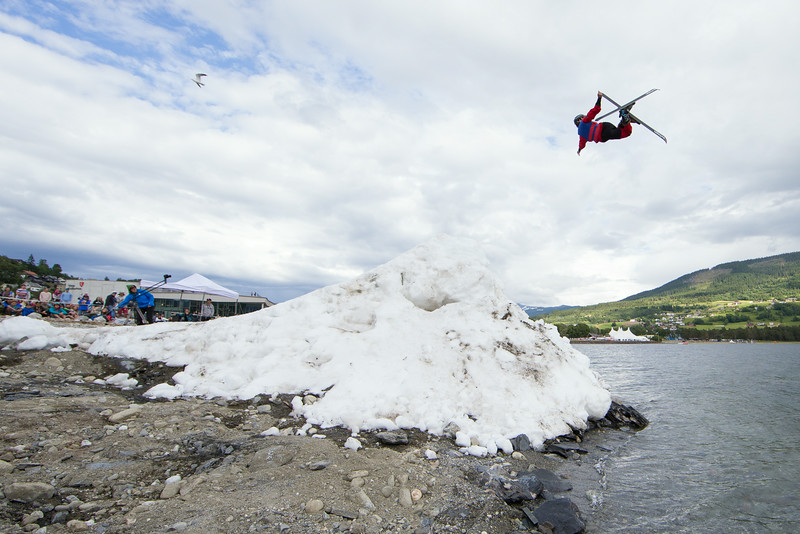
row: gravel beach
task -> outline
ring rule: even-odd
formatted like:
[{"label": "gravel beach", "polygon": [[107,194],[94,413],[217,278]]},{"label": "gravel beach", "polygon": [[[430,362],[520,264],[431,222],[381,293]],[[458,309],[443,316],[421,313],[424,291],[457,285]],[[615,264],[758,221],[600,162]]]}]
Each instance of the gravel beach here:
[{"label": "gravel beach", "polygon": [[[3,350],[0,354],[0,532],[208,533],[427,532],[497,533],[567,531],[545,519],[533,524],[531,511],[552,502],[578,510],[574,520],[591,513],[594,495],[602,482],[602,458],[630,433],[601,427],[586,434],[581,443],[567,440],[555,455],[528,450],[482,458],[462,454],[450,436],[433,436],[416,431],[359,434],[360,450],[345,447],[349,430],[315,428],[291,416],[291,396],[263,397],[234,402],[223,399],[182,398],[173,401],[149,400],[140,395],[151,386],[166,381],[180,369],[139,361],[99,357],[77,350],[59,352]],[[138,380],[138,388],[125,390],[108,378],[123,372]],[[537,471],[544,484],[526,489],[519,481]],[[572,531],[581,532],[583,523],[573,523]]]}]

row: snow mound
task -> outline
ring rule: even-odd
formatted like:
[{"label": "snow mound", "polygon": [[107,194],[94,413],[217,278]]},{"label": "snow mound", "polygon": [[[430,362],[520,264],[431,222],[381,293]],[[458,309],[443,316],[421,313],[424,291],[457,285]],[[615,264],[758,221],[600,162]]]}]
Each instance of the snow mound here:
[{"label": "snow mound", "polygon": [[460,436],[482,453],[507,449],[508,439],[525,433],[533,445],[586,425],[586,419],[605,416],[611,397],[589,365],[588,358],[571,347],[553,326],[531,321],[518,306],[505,297],[480,248],[473,240],[440,236],[351,281],[317,290],[302,297],[250,314],[202,323],[162,323],[141,327],[109,327],[80,331],[71,328],[72,342],[82,343],[92,353],[186,365],[185,370],[174,376],[175,385],[162,384],[151,389],[148,395],[171,398],[183,395],[247,399],[259,394],[290,393],[318,395],[316,402],[305,404],[299,396],[293,404],[295,413],[322,427],[343,426],[352,430],[414,428],[437,434],[457,427]]},{"label": "snow mound", "polygon": [[0,322],[0,346],[10,346],[17,342],[17,350],[39,350],[51,347],[62,346],[66,344],[62,329],[56,328],[44,321],[29,317],[9,317]]}]

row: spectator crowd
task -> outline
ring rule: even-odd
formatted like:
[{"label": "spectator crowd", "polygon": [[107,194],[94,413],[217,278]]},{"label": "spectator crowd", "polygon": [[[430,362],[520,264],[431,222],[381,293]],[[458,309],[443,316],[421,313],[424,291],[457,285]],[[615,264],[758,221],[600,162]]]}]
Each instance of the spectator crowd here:
[{"label": "spectator crowd", "polygon": [[88,294],[84,294],[76,299],[69,288],[62,291],[58,289],[52,291],[48,288],[44,288],[35,295],[23,283],[15,290],[7,285],[2,287],[2,314],[8,316],[27,316],[35,312],[42,317],[57,319],[77,319],[84,316],[91,320],[100,317],[110,321],[114,319],[114,313],[108,306],[108,298],[104,301],[101,297],[91,300]]},{"label": "spectator crowd", "polygon": [[[24,282],[15,289],[7,285],[3,286],[0,294],[2,305],[2,316],[27,316],[35,313],[44,318],[63,320],[95,320],[112,322],[119,318],[135,318],[135,312],[123,303],[123,293],[115,291],[103,298],[99,296],[92,300],[87,293],[76,297],[68,288],[61,290],[57,288],[51,291],[47,286],[34,295],[28,288]],[[170,320],[185,321],[210,320],[215,314],[210,298],[202,305],[200,317],[189,312],[188,308],[181,314],[175,314]],[[158,322],[167,320],[162,313],[153,313],[146,322]]]}]

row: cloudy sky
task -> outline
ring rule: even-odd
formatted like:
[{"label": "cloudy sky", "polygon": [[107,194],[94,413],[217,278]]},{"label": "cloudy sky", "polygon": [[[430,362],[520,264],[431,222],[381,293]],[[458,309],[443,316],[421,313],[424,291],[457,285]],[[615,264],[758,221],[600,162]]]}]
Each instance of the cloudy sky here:
[{"label": "cloudy sky", "polygon": [[[794,0],[748,1],[598,2],[517,0],[277,2],[238,0],[1,0],[0,5],[0,255],[59,263],[68,274],[90,278],[185,276],[195,271],[246,294],[255,290],[277,302],[354,277],[441,233],[474,238],[483,246],[509,298],[533,305],[587,304],[617,300],[715,264],[800,250],[800,156],[796,117],[800,108],[800,4]],[[573,117],[593,106],[598,89],[623,102],[655,87],[661,89],[636,105],[635,113],[670,139],[668,145],[639,126],[629,139],[588,146],[579,157]],[[190,81],[198,71],[208,74],[202,89]]]}]

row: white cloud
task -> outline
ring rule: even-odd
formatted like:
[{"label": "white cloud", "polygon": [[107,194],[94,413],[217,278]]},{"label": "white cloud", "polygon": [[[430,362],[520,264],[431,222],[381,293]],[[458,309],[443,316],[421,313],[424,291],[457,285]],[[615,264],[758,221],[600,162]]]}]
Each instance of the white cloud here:
[{"label": "white cloud", "polygon": [[[799,39],[791,27],[800,10],[793,2],[776,2],[767,10],[746,2],[729,2],[722,11],[708,1],[652,5],[626,1],[610,10],[569,3],[524,2],[495,5],[473,2],[427,4],[206,2],[62,4],[11,3],[0,17],[3,129],[0,212],[6,221],[24,222],[0,240],[2,246],[25,244],[40,256],[57,247],[146,275],[167,270],[198,271],[269,288],[284,284],[308,288],[348,279],[441,232],[472,237],[484,244],[512,299],[543,305],[615,300],[719,262],[800,250],[796,143],[790,119],[799,108],[793,91]],[[599,88],[621,101],[654,86],[662,89],[636,105],[635,112],[670,138],[668,146],[640,127],[627,140],[589,146],[578,158],[573,116],[590,108]],[[189,80],[198,70],[209,74],[202,90]],[[79,263],[71,269],[79,274],[95,267]]]}]

